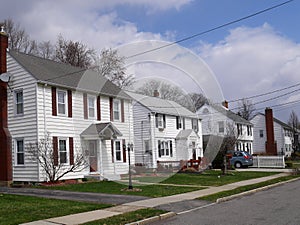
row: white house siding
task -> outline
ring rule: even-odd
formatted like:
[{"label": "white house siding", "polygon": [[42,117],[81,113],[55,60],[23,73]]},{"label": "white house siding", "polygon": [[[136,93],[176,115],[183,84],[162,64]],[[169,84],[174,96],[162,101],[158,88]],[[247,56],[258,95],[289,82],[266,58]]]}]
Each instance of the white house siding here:
[{"label": "white house siding", "polygon": [[[16,142],[16,139],[24,139],[24,146],[30,142],[35,143],[37,140],[37,128],[36,91],[36,83],[34,78],[18,64],[15,61],[15,60],[8,55],[7,62],[7,66],[8,72],[12,75],[9,84],[11,89],[12,90],[8,89],[8,125],[12,138],[12,147],[13,181],[34,181],[38,179],[38,170],[37,163],[31,160],[30,155],[25,151],[25,160],[24,165],[17,165],[16,160],[16,150],[15,146]],[[23,103],[24,111],[23,115],[19,116],[15,115],[14,104],[14,91],[23,89]]]}]

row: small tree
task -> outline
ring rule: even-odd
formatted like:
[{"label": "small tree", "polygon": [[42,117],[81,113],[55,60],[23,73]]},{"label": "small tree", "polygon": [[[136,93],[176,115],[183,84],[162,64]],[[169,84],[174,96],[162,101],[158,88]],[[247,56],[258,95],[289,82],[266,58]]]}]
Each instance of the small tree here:
[{"label": "small tree", "polygon": [[238,104],[239,106],[239,110],[237,114],[241,116],[242,117],[247,120],[251,119],[251,116],[252,118],[254,111],[255,113],[255,108],[251,101],[246,99],[242,99]]},{"label": "small tree", "polygon": [[67,165],[60,163],[57,157],[54,153],[53,142],[52,138],[48,132],[45,138],[36,143],[29,143],[26,149],[31,155],[32,160],[38,161],[39,165],[43,168],[47,178],[50,182],[55,182],[62,178],[67,174],[72,172],[74,173],[79,172],[85,169],[88,165],[86,158],[82,152],[78,151],[76,152],[73,164]]}]

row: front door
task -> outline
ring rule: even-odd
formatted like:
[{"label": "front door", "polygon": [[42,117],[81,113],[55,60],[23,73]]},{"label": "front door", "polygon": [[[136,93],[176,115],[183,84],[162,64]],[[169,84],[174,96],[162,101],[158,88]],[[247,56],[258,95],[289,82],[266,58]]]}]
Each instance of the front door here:
[{"label": "front door", "polygon": [[89,160],[90,168],[90,172],[94,172],[98,171],[97,154],[97,141],[95,140],[89,141],[89,145],[88,143],[89,149]]}]

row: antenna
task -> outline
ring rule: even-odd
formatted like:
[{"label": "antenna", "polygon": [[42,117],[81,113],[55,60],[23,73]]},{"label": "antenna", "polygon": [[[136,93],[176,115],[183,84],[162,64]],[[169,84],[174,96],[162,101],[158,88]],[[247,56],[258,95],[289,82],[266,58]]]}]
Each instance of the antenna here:
[{"label": "antenna", "polygon": [[10,75],[11,77],[10,73],[4,73],[0,75],[0,80],[6,83],[8,83],[10,79]]}]

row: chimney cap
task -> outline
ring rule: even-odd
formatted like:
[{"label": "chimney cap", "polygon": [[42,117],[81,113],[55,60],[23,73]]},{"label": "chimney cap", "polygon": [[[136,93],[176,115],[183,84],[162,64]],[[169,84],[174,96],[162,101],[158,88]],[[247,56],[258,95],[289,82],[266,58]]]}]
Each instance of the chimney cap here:
[{"label": "chimney cap", "polygon": [[5,26],[2,24],[0,28],[0,34],[8,36],[7,35],[7,33],[5,31]]}]

